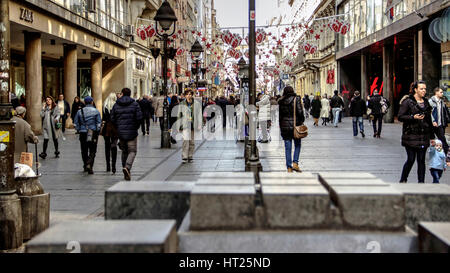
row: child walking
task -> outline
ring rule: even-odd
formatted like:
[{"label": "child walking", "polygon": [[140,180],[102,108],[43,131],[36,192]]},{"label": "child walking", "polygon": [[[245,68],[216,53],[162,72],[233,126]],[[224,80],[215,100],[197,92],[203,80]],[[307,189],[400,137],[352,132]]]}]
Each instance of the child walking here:
[{"label": "child walking", "polygon": [[439,181],[442,176],[443,172],[446,168],[447,167],[446,160],[446,156],[443,150],[441,141],[437,139],[431,141],[431,146],[429,152],[429,158],[430,172],[433,178],[433,183],[439,183]]}]

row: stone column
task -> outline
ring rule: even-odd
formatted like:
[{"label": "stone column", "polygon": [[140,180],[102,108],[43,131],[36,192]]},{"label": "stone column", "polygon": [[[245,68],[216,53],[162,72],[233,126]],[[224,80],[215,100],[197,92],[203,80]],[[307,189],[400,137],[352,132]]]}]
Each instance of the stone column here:
[{"label": "stone column", "polygon": [[393,76],[393,48],[392,44],[385,44],[383,47],[383,83],[384,81],[383,88],[383,96],[388,99],[391,105],[388,110],[387,114],[384,117],[384,121],[388,123],[394,123],[394,99]]},{"label": "stone column", "polygon": [[97,53],[91,53],[91,74],[92,96],[96,107],[100,112],[102,115],[102,55]]},{"label": "stone column", "polygon": [[361,53],[361,94],[361,98],[365,100],[368,94],[368,90],[367,73],[367,58],[365,54],[363,53]]},{"label": "stone column", "polygon": [[[63,75],[64,83],[63,82],[64,88],[64,95],[65,99],[69,104],[71,108],[74,99],[77,95],[77,50],[76,45],[70,45],[66,44],[68,45],[64,45],[64,71]],[[70,117],[67,120],[66,124],[69,128],[73,128],[73,122]],[[73,111],[73,109],[70,110]]]},{"label": "stone column", "polygon": [[41,47],[41,34],[37,33],[25,32],[25,69],[26,77],[25,75],[26,83],[25,82],[26,94],[27,121],[31,126],[32,130],[37,134],[41,134],[42,130],[42,124],[40,114],[43,105],[42,90],[42,76]]}]

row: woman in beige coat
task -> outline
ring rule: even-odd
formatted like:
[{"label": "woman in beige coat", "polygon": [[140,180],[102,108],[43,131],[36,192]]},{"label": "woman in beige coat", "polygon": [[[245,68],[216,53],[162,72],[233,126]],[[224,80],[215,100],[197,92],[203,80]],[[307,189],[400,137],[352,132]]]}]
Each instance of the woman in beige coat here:
[{"label": "woman in beige coat", "polygon": [[327,94],[324,94],[324,96],[322,100],[321,101],[321,109],[320,116],[322,119],[323,120],[322,125],[327,125],[327,122],[329,122],[330,108],[330,104],[328,98],[327,99]]}]

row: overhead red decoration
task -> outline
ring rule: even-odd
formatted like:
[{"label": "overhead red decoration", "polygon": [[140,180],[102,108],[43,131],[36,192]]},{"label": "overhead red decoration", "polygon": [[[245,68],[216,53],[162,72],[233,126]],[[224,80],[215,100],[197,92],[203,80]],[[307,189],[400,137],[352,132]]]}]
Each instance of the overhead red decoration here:
[{"label": "overhead red decoration", "polygon": [[316,34],[315,37],[316,40],[319,40],[320,39],[320,35],[318,34]]}]

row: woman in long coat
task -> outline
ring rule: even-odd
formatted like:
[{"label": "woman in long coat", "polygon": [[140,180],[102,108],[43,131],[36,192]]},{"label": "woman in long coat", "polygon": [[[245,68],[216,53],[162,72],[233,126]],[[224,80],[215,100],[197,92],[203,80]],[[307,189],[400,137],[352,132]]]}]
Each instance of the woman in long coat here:
[{"label": "woman in long coat", "polygon": [[311,115],[313,116],[314,122],[314,126],[318,126],[318,120],[320,116],[321,108],[322,107],[321,100],[320,96],[317,95],[312,101],[311,106]]},{"label": "woman in long coat", "polygon": [[[281,135],[284,141],[285,147],[285,154],[287,171],[290,172],[296,171],[301,172],[299,165],[298,165],[301,147],[301,139],[294,139],[294,126],[298,126],[302,125],[305,119],[304,115],[303,108],[300,97],[297,97],[292,87],[290,86],[286,86],[283,92],[283,96],[278,100],[279,108],[279,124]],[[292,161],[292,140],[294,143],[294,156]],[[296,120],[294,125],[294,111],[295,109]]]},{"label": "woman in long coat", "polygon": [[51,96],[47,96],[45,100],[45,104],[44,104],[40,114],[42,118],[42,124],[44,140],[43,148],[43,152],[39,156],[44,159],[45,159],[47,155],[46,151],[47,151],[48,144],[50,137],[53,139],[55,150],[55,157],[58,158],[60,153],[58,149],[58,140],[60,133],[61,128],[56,128],[56,123],[60,123],[60,113],[59,109]]},{"label": "woman in long coat", "polygon": [[322,125],[324,125],[326,126],[329,121],[329,117],[330,111],[331,110],[329,101],[327,97],[327,94],[324,94],[324,98],[321,101],[321,109],[320,116],[322,119],[323,120]]}]

